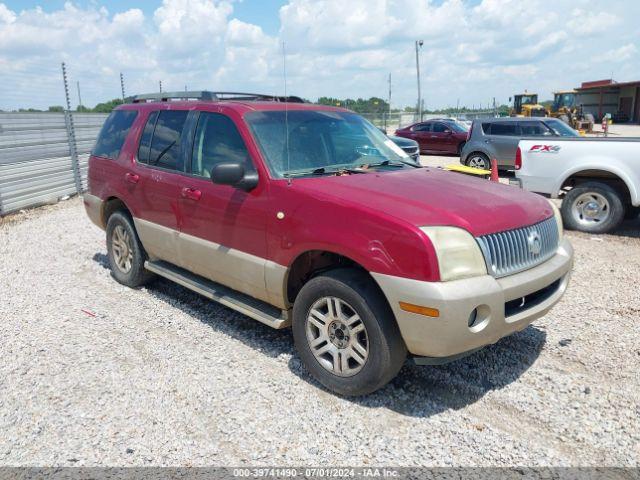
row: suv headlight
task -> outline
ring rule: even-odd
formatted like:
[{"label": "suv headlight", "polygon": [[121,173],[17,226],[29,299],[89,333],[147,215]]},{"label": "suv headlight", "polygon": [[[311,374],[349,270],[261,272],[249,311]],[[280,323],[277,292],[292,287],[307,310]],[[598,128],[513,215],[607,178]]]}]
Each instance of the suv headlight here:
[{"label": "suv headlight", "polygon": [[437,226],[433,227],[424,227],[420,228],[430,239],[435,249],[439,267],[441,281],[448,281],[477,276],[486,275],[487,271],[483,255],[478,244],[472,235],[464,229],[446,226]]},{"label": "suv headlight", "polygon": [[563,223],[561,214],[558,208],[552,200],[548,200],[553,210],[554,214],[555,222],[556,220],[559,235],[559,239],[562,239],[563,235]]}]

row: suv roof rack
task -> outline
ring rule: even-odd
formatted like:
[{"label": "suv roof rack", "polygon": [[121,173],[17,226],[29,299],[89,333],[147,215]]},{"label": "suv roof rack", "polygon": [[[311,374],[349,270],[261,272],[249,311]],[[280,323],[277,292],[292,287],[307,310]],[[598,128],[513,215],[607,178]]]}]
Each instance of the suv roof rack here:
[{"label": "suv roof rack", "polygon": [[304,103],[302,98],[295,96],[277,96],[273,95],[239,92],[222,92],[206,91],[189,91],[163,92],[135,95],[126,99],[126,103],[140,103],[157,101],[184,100],[225,101],[266,101],[281,102]]}]

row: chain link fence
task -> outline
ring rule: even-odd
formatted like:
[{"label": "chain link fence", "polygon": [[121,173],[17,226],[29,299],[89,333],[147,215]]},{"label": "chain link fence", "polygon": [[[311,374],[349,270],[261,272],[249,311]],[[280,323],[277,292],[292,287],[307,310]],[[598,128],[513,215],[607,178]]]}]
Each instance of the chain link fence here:
[{"label": "chain link fence", "polygon": [[0,216],[28,207],[54,202],[65,196],[80,193],[86,189],[86,177],[88,157],[107,114],[99,114],[67,112],[61,113],[32,113],[13,112],[0,114]]}]

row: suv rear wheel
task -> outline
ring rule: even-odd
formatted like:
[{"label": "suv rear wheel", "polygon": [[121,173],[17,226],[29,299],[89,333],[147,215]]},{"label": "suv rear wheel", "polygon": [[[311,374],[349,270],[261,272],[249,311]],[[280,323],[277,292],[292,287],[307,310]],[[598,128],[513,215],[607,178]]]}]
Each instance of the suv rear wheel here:
[{"label": "suv rear wheel", "polygon": [[572,188],[563,199],[561,210],[564,224],[569,229],[592,233],[605,233],[618,227],[625,216],[625,208],[620,193],[607,184],[598,182],[589,182]]},{"label": "suv rear wheel", "polygon": [[112,214],[108,219],[106,231],[108,256],[113,276],[119,283],[135,288],[143,285],[152,279],[154,275],[143,267],[147,256],[137,235],[130,216],[126,212],[119,211]]},{"label": "suv rear wheel", "polygon": [[468,167],[481,168],[487,170],[491,170],[491,164],[489,159],[484,153],[474,152],[468,156],[466,163]]},{"label": "suv rear wheel", "polygon": [[373,282],[365,273],[350,269],[339,269],[327,272],[312,279],[303,286],[295,301],[293,311],[293,332],[296,348],[305,366],[312,376],[328,389],[343,395],[365,395],[381,388],[395,376],[403,364],[407,353],[393,314],[384,298]]}]

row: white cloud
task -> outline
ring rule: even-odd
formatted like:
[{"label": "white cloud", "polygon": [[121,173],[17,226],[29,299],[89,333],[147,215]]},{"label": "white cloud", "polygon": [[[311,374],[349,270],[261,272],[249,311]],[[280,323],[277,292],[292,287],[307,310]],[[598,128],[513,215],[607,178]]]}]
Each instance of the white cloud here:
[{"label": "white cloud", "polygon": [[595,1],[556,0],[551,8],[546,0],[484,0],[475,5],[463,0],[291,0],[279,10],[280,28],[277,34],[268,35],[262,27],[234,17],[233,0],[159,0],[156,10],[146,14],[134,5],[125,11],[108,12],[102,0],[94,0],[87,8],[68,2],[60,10],[27,9],[20,11],[0,5],[0,108],[23,106],[45,106],[60,102],[60,61],[66,61],[71,81],[81,81],[85,103],[93,104],[119,95],[119,73],[124,72],[128,93],[156,90],[160,79],[165,89],[198,88],[282,92],[282,41],[286,42],[289,92],[313,99],[322,96],[353,97],[386,96],[386,77],[392,73],[394,103],[404,105],[413,104],[416,93],[414,40],[425,40],[420,54],[425,102],[428,107],[454,105],[459,98],[468,105],[493,98],[503,102],[517,90],[538,90],[544,100],[556,88],[570,88],[592,78],[608,77],[613,70],[618,81],[640,78],[640,63],[637,58],[640,35],[635,23],[640,16],[640,1],[626,0],[602,5]]},{"label": "white cloud", "polygon": [[595,57],[594,60],[598,62],[622,62],[626,61],[635,56],[638,51],[636,45],[630,43],[615,49],[610,50],[602,54]]}]

